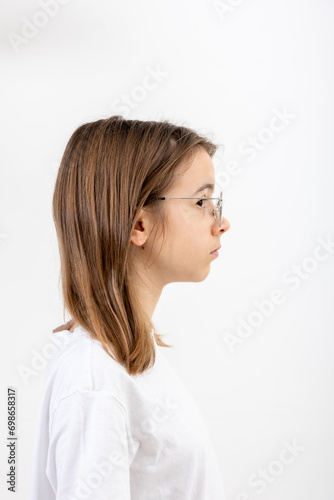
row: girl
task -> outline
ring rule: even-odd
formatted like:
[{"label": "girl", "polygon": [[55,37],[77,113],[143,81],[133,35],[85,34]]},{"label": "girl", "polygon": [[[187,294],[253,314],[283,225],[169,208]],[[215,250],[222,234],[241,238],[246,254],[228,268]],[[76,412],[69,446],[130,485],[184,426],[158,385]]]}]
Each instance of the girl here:
[{"label": "girl", "polygon": [[76,499],[113,500],[225,500],[223,485],[215,455],[201,415],[194,400],[163,354],[163,348],[170,347],[155,330],[151,319],[164,286],[174,282],[201,282],[207,277],[221,243],[220,238],[231,226],[222,215],[222,193],[214,193],[215,176],[212,158],[217,146],[191,129],[168,122],[127,120],[118,115],[81,125],[72,135],[67,145],[58,171],[53,198],[53,214],[59,245],[64,305],[72,318],[69,322],[53,330],[57,346],[46,373],[31,475],[30,500],[72,500]]}]

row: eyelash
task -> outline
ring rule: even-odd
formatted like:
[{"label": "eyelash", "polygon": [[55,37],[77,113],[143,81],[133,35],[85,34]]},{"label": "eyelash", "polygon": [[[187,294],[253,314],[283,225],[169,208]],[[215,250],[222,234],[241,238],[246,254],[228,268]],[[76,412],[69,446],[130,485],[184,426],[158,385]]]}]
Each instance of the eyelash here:
[{"label": "eyelash", "polygon": [[[196,205],[200,202],[201,202],[206,198],[204,197],[199,200],[198,201],[196,204]],[[198,207],[200,208],[204,208],[203,205],[202,207]]]}]

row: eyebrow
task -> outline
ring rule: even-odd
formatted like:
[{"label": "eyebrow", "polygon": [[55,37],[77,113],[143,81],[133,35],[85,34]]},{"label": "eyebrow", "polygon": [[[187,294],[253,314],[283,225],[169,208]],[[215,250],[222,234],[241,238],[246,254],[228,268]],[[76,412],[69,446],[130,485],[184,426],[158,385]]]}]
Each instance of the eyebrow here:
[{"label": "eyebrow", "polygon": [[214,184],[210,183],[206,183],[204,184],[195,192],[193,196],[202,191],[208,188],[211,191],[215,190],[214,189]]}]

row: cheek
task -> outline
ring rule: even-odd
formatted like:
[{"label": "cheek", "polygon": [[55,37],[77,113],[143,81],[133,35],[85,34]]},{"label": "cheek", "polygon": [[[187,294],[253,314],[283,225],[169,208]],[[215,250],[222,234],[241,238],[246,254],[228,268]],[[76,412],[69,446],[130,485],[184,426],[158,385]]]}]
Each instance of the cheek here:
[{"label": "cheek", "polygon": [[185,267],[190,264],[193,264],[196,259],[196,262],[203,253],[203,238],[199,232],[195,230],[181,228],[180,231],[173,236],[166,246],[166,251],[165,255],[168,260],[177,266]]},{"label": "cheek", "polygon": [[199,253],[206,250],[206,244],[205,231],[207,231],[207,225],[203,224],[203,218],[201,213],[196,212],[195,207],[174,207],[170,208],[168,221],[170,229],[167,237],[165,241],[165,256],[173,260],[182,259],[183,264],[188,259],[198,258]]}]

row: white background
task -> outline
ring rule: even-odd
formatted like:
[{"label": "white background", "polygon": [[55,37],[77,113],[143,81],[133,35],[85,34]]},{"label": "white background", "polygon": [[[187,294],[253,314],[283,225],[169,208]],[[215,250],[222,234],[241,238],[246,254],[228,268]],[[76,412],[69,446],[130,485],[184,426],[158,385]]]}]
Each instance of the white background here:
[{"label": "white background", "polygon": [[[30,470],[30,464],[45,369],[41,363],[24,383],[18,367],[32,368],[35,356],[50,342],[52,329],[64,323],[60,288],[58,249],[51,211],[51,201],[59,162],[69,137],[80,124],[122,112],[126,117],[147,120],[167,119],[193,128],[223,145],[215,160],[217,186],[224,187],[225,213],[232,226],[223,238],[219,258],[212,261],[210,274],[204,282],[171,284],[165,288],[153,318],[159,331],[174,348],[163,351],[197,400],[210,434],[224,482],[227,500],[334,500],[333,461],[333,348],[334,248],[317,252],[320,240],[334,242],[333,211],[333,41],[334,0],[254,0],[198,1],[106,1],[71,0],[43,15],[42,2],[2,0],[1,25],[2,88],[0,216],[1,296],[1,498],[26,499]],[[7,454],[7,386],[17,388],[17,495],[6,492]],[[285,300],[272,306],[271,315],[260,314],[255,302],[269,301],[277,288]],[[277,111],[291,116],[279,132],[268,130]],[[242,338],[237,328],[241,320],[259,323]],[[261,149],[245,155],[245,144],[253,137],[260,141]],[[249,477],[257,478],[261,468],[268,474],[262,488],[250,484]],[[149,71],[160,74],[151,90],[142,86]],[[287,443],[297,443],[297,454],[281,455]],[[131,98],[131,106],[119,107],[126,95]],[[226,175],[231,165],[238,166],[235,175]],[[290,464],[279,462],[282,456],[291,456]],[[239,342],[230,347],[227,334]]]}]

